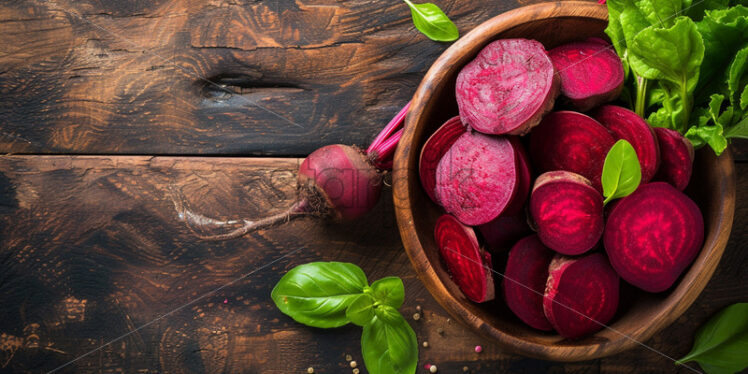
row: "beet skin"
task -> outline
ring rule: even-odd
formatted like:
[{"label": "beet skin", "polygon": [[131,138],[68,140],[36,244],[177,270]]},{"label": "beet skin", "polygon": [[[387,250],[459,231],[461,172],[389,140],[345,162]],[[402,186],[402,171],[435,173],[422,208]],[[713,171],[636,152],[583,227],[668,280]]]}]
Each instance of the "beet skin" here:
[{"label": "beet skin", "polygon": [[700,250],[704,240],[704,223],[702,215],[698,207],[691,199],[671,185],[663,182],[653,182],[639,187],[635,192],[619,201],[609,215],[606,225],[603,241],[612,266],[624,280],[648,292],[661,292],[671,287],[680,275],[692,262]]},{"label": "beet skin", "polygon": [[593,253],[580,257],[573,257],[556,256],[551,262],[543,302],[544,312],[550,323],[561,336],[572,339],[580,338],[600,330],[613,318],[618,307],[620,279],[602,253]]},{"label": "beet skin", "polygon": [[439,203],[437,199],[435,191],[436,183],[436,170],[439,162],[443,156],[457,139],[467,130],[460,120],[460,116],[455,116],[446,122],[434,132],[424,144],[421,151],[419,161],[419,173],[421,184],[428,195],[434,202]]},{"label": "beet skin", "polygon": [[488,134],[500,134],[523,135],[540,122],[543,116],[551,110],[559,93],[560,80],[542,44],[534,40],[520,39],[501,39],[488,44],[476,57],[461,70],[457,78],[455,92],[460,116],[464,122],[476,130]]}]

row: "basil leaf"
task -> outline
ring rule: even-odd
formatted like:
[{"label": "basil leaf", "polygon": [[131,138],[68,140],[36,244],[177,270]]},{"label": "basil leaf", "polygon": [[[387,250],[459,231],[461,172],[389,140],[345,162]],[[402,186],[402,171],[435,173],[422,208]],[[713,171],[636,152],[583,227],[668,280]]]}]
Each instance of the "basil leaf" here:
[{"label": "basil leaf", "polygon": [[610,202],[610,200],[627,196],[636,190],[640,183],[641,179],[641,169],[636,152],[633,147],[628,141],[621,139],[615,143],[606,156],[603,168],[602,179],[603,193],[606,198],[604,203]]},{"label": "basil leaf", "polygon": [[727,147],[727,141],[723,133],[723,127],[718,123],[711,126],[693,127],[689,128],[685,135],[693,144],[695,148],[699,148],[705,144],[707,144],[714,150],[715,154],[719,156]]},{"label": "basil leaf", "polygon": [[346,315],[349,320],[355,324],[361,326],[366,326],[374,316],[374,300],[370,295],[365,293],[358,296],[348,307],[346,311]]},{"label": "basil leaf", "polygon": [[[415,333],[402,316],[396,309],[394,314],[388,312],[386,320],[376,316],[369,324],[364,327],[361,341],[362,353],[365,365],[368,371],[373,374],[411,374],[416,372],[418,357],[418,347]],[[393,310],[395,309],[384,305],[376,309],[386,309]]]},{"label": "basil leaf", "polygon": [[398,310],[403,304],[404,300],[404,286],[402,280],[398,277],[386,277],[376,281],[371,285],[372,295],[376,301],[390,306]]},{"label": "basil leaf", "polygon": [[696,360],[708,374],[717,373],[732,373],[740,371],[748,367],[748,317],[748,303],[738,303],[725,308],[707,322],[697,333],[693,347],[690,353],[676,362],[677,365]]},{"label": "basil leaf", "polygon": [[435,41],[453,41],[459,38],[459,32],[456,26],[439,7],[431,3],[415,4],[408,0],[404,0],[406,4],[410,7],[413,23],[418,30],[431,39]]},{"label": "basil leaf", "polygon": [[298,322],[309,326],[325,328],[336,327],[347,324],[349,320],[346,315],[346,309],[364,290],[368,285],[364,272],[355,264],[336,262],[314,262],[295,267],[282,277],[271,293],[272,298],[278,308]]}]

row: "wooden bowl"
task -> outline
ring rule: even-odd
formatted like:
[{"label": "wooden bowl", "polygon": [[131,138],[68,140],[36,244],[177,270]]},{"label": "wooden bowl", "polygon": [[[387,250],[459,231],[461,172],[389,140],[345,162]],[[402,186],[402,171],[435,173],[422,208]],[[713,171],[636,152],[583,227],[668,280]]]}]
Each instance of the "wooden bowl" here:
[{"label": "wooden bowl", "polygon": [[[499,38],[523,37],[540,40],[548,49],[566,42],[595,36],[603,38],[607,20],[606,6],[586,2],[568,1],[527,6],[504,13],[483,23],[460,39],[444,52],[426,74],[414,96],[402,139],[395,155],[393,181],[393,191],[398,223],[406,251],[419,277],[439,303],[455,318],[480,333],[495,340],[500,346],[523,355],[557,361],[576,361],[597,358],[617,353],[643,342],[679,317],[694,301],[710,279],[724,251],[732,225],[735,199],[735,177],[733,160],[728,150],[718,158],[708,148],[697,152],[692,180],[687,192],[699,205],[704,216],[706,233],[704,246],[698,257],[687,271],[669,291],[657,294],[650,294],[623,287],[619,311],[609,327],[581,340],[569,341],[553,333],[546,333],[528,327],[512,314],[504,304],[498,287],[496,301],[480,304],[469,301],[451,279],[442,263],[433,236],[434,223],[443,211],[430,200],[420,185],[417,166],[421,147],[430,134],[445,121],[458,113],[454,92],[457,73],[488,43]],[[498,284],[502,276],[494,274]]]}]

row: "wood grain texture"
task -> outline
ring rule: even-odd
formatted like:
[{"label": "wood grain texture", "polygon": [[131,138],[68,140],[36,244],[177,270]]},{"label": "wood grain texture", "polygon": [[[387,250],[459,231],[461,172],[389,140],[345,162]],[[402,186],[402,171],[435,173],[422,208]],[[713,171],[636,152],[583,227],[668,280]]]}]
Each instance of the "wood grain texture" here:
[{"label": "wood grain texture", "polygon": [[[327,330],[303,327],[276,310],[269,296],[272,287],[290,267],[316,260],[350,261],[361,266],[371,280],[394,274],[404,279],[407,298],[402,311],[416,331],[419,342],[428,341],[430,348],[420,348],[420,365],[435,362],[443,373],[459,372],[466,365],[475,373],[518,373],[567,372],[572,373],[677,372],[668,360],[641,347],[601,360],[562,364],[510,355],[449,318],[415,276],[402,247],[393,218],[393,201],[386,197],[367,218],[351,224],[334,224],[304,219],[234,241],[218,243],[196,241],[177,218],[169,196],[169,185],[180,186],[194,210],[219,217],[255,216],[283,209],[293,199],[297,159],[40,156],[0,156],[0,373],[44,373],[154,320],[151,324],[59,371],[65,373],[295,373],[313,365],[318,373],[349,372],[344,357],[348,353],[361,364],[359,328],[352,326]],[[669,327],[645,343],[670,356],[679,358],[689,350],[695,329],[722,307],[748,298],[748,252],[744,251],[748,235],[745,225],[737,224],[723,259],[709,285],[689,310]],[[299,252],[164,317],[159,317],[300,247]],[[738,190],[748,190],[748,164],[738,164]],[[748,198],[739,194],[737,204],[738,223],[748,218]],[[423,308],[423,319],[412,320],[417,304]],[[472,350],[478,343],[485,348],[480,355]]]},{"label": "wood grain texture", "polygon": [[[409,100],[426,69],[449,44],[433,42],[413,28],[408,8],[402,1],[258,0],[187,0],[127,1],[112,0],[60,1],[18,0],[0,2],[0,109],[0,153],[146,154],[150,155],[201,154],[306,155],[320,146],[335,143],[366,145],[378,130]],[[446,0],[438,2],[464,32],[494,15],[519,5],[513,1],[467,0]],[[238,95],[228,93],[205,80],[233,89]]]}]

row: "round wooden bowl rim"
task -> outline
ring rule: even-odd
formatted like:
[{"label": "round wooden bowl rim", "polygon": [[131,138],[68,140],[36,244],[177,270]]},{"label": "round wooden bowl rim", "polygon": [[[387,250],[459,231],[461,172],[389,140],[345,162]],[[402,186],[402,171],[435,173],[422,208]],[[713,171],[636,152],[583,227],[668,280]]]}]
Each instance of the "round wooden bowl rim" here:
[{"label": "round wooden bowl rim", "polygon": [[653,315],[649,315],[639,328],[626,334],[616,331],[620,338],[575,345],[546,345],[512,336],[484,322],[453,297],[437,275],[426,255],[415,230],[410,197],[419,184],[408,182],[409,173],[417,171],[416,165],[419,152],[411,146],[417,130],[424,131],[423,126],[418,130],[419,118],[432,91],[445,83],[440,77],[443,72],[457,65],[462,66],[467,58],[461,51],[477,43],[482,45],[493,39],[498,33],[527,22],[526,14],[533,14],[533,21],[564,17],[582,17],[607,21],[607,10],[605,6],[589,2],[566,1],[530,5],[512,10],[487,20],[461,38],[446,50],[435,62],[424,77],[415,94],[406,121],[405,129],[394,159],[393,186],[404,186],[407,190],[393,189],[396,198],[404,196],[395,206],[398,224],[405,249],[418,276],[435,299],[455,318],[483,335],[493,338],[502,347],[526,356],[559,361],[576,361],[593,359],[617,353],[637,345],[641,345],[654,334],[677,319],[696,299],[711,277],[726,246],[734,215],[735,185],[734,164],[729,150],[716,159],[715,166],[722,177],[719,200],[720,212],[718,221],[712,224],[716,232],[708,232],[702,251],[679,283],[661,303]]}]

